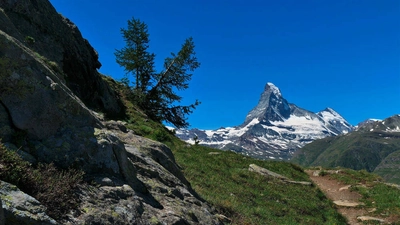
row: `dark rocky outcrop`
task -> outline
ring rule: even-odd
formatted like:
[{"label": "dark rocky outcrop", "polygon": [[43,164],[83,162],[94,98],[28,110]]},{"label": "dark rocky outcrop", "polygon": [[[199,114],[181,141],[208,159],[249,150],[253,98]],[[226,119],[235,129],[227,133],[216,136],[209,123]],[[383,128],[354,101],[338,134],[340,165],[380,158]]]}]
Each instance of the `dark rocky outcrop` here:
[{"label": "dark rocky outcrop", "polygon": [[[56,223],[65,224],[220,224],[215,212],[210,206],[193,191],[177,164],[171,151],[167,146],[135,135],[120,122],[107,121],[92,109],[99,109],[109,115],[118,115],[122,109],[114,92],[95,70],[100,67],[96,52],[82,36],[77,28],[72,22],[58,14],[47,0],[18,1],[14,0],[0,0],[0,137],[5,145],[12,149],[18,149],[18,153],[33,163],[39,162],[52,163],[61,168],[72,167],[82,169],[86,174],[87,178],[97,183],[97,185],[88,184],[81,186],[77,193],[82,201],[78,209],[65,216],[64,220]],[[21,204],[16,208],[11,200],[5,207],[6,224],[24,224],[26,220],[33,224],[40,220],[29,214],[22,218],[15,211]],[[10,191],[7,195],[13,200],[20,192]],[[39,203],[24,195],[42,209]],[[6,194],[2,194],[1,199],[4,200]]]},{"label": "dark rocky outcrop", "polygon": [[288,118],[289,118],[291,113],[291,109],[287,100],[283,98],[281,93],[279,89],[275,85],[271,83],[267,83],[256,107],[251,110],[246,117],[244,124],[241,126],[244,126],[251,122],[253,119],[257,119],[260,121],[283,121]]},{"label": "dark rocky outcrop", "polygon": [[[69,87],[88,107],[103,111],[112,117],[123,113],[123,108],[114,91],[107,86],[97,71],[101,64],[98,60],[98,54],[89,43],[81,34],[77,27],[68,19],[57,13],[49,1],[43,0],[26,1],[4,0],[0,0],[0,30],[22,43],[26,44],[31,49],[35,55],[39,57],[47,63],[52,71],[56,69],[59,79]],[[0,57],[4,56],[5,53],[1,53]]]}]

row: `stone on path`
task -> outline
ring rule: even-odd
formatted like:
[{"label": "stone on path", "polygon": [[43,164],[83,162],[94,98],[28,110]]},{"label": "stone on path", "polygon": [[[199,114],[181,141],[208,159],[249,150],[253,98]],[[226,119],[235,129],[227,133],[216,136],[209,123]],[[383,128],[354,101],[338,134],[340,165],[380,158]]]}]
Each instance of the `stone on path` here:
[{"label": "stone on path", "polygon": [[362,203],[356,202],[352,202],[340,200],[336,200],[338,201],[333,201],[335,205],[343,207],[356,207],[360,205],[362,205]]},{"label": "stone on path", "polygon": [[346,185],[348,186],[341,187],[339,190],[340,191],[347,190],[352,186],[350,185]]},{"label": "stone on path", "polygon": [[385,223],[385,220],[379,218],[367,216],[360,216],[358,217],[357,218],[357,219],[363,222],[366,221],[376,221],[381,223]]}]

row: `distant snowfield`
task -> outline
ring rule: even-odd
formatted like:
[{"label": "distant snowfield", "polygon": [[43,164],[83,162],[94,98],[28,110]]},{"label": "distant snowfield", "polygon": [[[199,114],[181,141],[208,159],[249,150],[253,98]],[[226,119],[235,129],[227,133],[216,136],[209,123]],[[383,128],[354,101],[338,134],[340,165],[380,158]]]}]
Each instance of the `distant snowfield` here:
[{"label": "distant snowfield", "polygon": [[[274,149],[300,148],[313,140],[323,138],[330,135],[344,134],[349,133],[347,129],[352,130],[351,126],[338,114],[333,111],[331,112],[322,111],[318,116],[300,116],[292,115],[283,121],[269,121],[268,125],[266,125],[257,118],[252,119],[249,123],[242,127],[230,127],[213,130],[197,130],[192,133],[187,130],[177,130],[176,132],[178,137],[187,136],[187,137],[192,136],[191,138],[184,139],[187,143],[194,144],[194,136],[198,136],[199,140],[199,144],[213,146],[213,147],[224,148],[229,144],[238,144],[238,139],[249,132],[256,125],[261,125],[262,128],[266,130],[266,133],[261,136],[255,136],[247,140],[256,146],[265,144]],[[263,152],[259,151],[253,153],[258,155],[263,154],[269,154],[268,158],[275,159],[275,153],[267,149],[263,149]],[[344,128],[341,132],[333,131],[327,127],[332,124],[339,124]],[[244,146],[240,146],[245,149],[252,151]],[[170,127],[167,129],[174,129]],[[273,131],[272,133],[267,131]]]},{"label": "distant snowfield", "polygon": [[196,136],[199,144],[221,149],[237,151],[243,154],[259,158],[268,159],[290,159],[292,154],[299,148],[312,141],[318,139],[328,136],[334,136],[347,133],[354,128],[347,121],[331,108],[327,108],[320,112],[316,113],[300,108],[293,104],[288,103],[283,97],[279,89],[271,83],[267,83],[265,88],[256,107],[251,110],[246,117],[244,124],[239,126],[216,129],[217,130],[206,130],[194,129],[188,130],[182,129],[176,130],[176,135],[183,140],[189,143],[193,144]]}]

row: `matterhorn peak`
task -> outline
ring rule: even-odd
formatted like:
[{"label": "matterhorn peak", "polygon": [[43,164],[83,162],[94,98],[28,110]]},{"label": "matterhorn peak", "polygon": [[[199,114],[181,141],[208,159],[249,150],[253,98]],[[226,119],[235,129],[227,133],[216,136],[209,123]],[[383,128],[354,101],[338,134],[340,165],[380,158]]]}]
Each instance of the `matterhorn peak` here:
[{"label": "matterhorn peak", "polygon": [[283,98],[279,88],[269,81],[265,86],[264,90],[256,107],[249,112],[243,125],[246,125],[254,119],[258,119],[260,121],[282,121],[286,119],[290,116],[290,108],[288,102]]},{"label": "matterhorn peak", "polygon": [[315,113],[299,107],[294,104],[289,104],[287,100],[283,98],[279,88],[269,81],[262,92],[258,103],[248,114],[243,124],[238,126],[222,128],[215,130],[201,130],[197,129],[185,130],[178,130],[176,134],[182,139],[193,144],[193,138],[197,137],[199,144],[237,152],[257,158],[266,159],[290,159],[295,151],[314,140],[329,136],[334,136],[347,133],[354,128],[332,108],[327,108],[318,113]]},{"label": "matterhorn peak", "polygon": [[266,84],[265,91],[270,90],[274,95],[278,97],[279,96],[281,97],[282,96],[279,88],[272,83],[270,82],[269,82]]}]

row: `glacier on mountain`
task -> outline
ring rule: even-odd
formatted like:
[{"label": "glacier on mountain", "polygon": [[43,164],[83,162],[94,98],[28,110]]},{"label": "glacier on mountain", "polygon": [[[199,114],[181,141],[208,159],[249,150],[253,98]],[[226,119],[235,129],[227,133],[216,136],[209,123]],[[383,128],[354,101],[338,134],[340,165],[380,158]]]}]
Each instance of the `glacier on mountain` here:
[{"label": "glacier on mountain", "polygon": [[257,158],[266,159],[290,159],[295,151],[306,144],[316,139],[343,134],[353,130],[353,126],[348,123],[342,116],[331,108],[327,108],[317,113],[300,108],[284,99],[278,87],[271,83],[267,83],[258,103],[247,115],[243,124],[233,127],[222,128],[215,130],[208,130],[192,129],[188,130],[182,129],[176,130],[176,135],[183,140],[193,144],[196,136],[199,144],[226,150],[230,150]]}]

